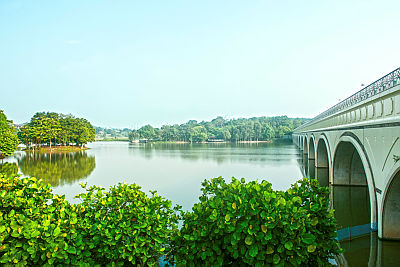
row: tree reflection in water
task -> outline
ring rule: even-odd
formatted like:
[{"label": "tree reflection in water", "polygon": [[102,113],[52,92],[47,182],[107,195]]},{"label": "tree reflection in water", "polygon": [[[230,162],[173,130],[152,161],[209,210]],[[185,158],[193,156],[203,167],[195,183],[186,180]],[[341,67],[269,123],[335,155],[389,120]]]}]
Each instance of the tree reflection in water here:
[{"label": "tree reflection in water", "polygon": [[55,187],[73,183],[89,176],[95,168],[96,165],[94,156],[88,156],[84,150],[79,152],[67,153],[27,153],[22,158],[18,159],[18,164],[23,174],[29,176],[43,179],[44,183],[48,183]]},{"label": "tree reflection in water", "polygon": [[16,163],[12,163],[6,162],[6,163],[0,164],[0,173],[2,173],[8,176],[12,176],[17,174],[18,172],[18,167]]}]

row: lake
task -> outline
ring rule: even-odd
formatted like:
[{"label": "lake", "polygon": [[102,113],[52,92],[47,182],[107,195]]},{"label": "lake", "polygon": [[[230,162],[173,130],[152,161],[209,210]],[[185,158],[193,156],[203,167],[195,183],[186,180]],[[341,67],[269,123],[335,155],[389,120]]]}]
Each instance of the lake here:
[{"label": "lake", "polygon": [[291,144],[271,144],[267,143],[251,144],[227,144],[223,143],[211,144],[132,144],[125,142],[96,142],[88,145],[91,149],[82,152],[63,154],[37,154],[21,152],[16,152],[13,161],[18,163],[22,174],[39,177],[53,185],[55,193],[65,194],[69,201],[78,202],[72,197],[83,191],[80,186],[80,182],[86,182],[90,185],[101,185],[107,188],[120,182],[136,183],[142,187],[144,191],[155,190],[161,195],[188,209],[196,202],[201,193],[200,189],[202,180],[220,176],[230,181],[232,177],[240,178],[245,177],[248,181],[257,179],[270,181],[275,189],[284,190],[303,176],[297,162],[300,158],[297,149]]},{"label": "lake", "polygon": [[[240,144],[223,143],[207,144],[130,144],[126,142],[96,142],[88,145],[91,149],[81,152],[58,154],[36,154],[17,151],[13,157],[7,158],[7,162],[16,162],[19,167],[19,171],[25,175],[38,177],[53,185],[54,193],[65,194],[69,201],[77,204],[78,200],[73,198],[76,194],[84,192],[78,183],[82,182],[91,185],[101,185],[107,188],[120,182],[136,183],[141,186],[144,191],[155,190],[161,195],[182,206],[184,210],[189,210],[194,203],[198,201],[202,180],[222,176],[228,181],[233,177],[240,178],[244,177],[248,181],[257,179],[270,181],[274,189],[285,190],[303,176],[328,175],[324,170],[315,170],[313,162],[306,161],[295,146],[290,143],[274,143]],[[353,266],[393,266],[400,261],[400,242],[380,241],[375,232],[362,235],[340,243],[346,250],[342,258],[344,265]],[[369,221],[369,208],[368,193],[365,187],[331,187],[332,199],[332,205],[336,210],[335,215],[338,221],[340,233],[349,233],[360,232]]]}]

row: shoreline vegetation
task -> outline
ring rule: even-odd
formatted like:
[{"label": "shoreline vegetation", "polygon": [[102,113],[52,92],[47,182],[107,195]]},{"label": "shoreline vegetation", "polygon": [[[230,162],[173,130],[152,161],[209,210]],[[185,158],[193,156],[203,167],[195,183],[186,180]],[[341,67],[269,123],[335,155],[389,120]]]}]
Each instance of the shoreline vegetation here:
[{"label": "shoreline vegetation", "polygon": [[262,141],[270,141],[277,138],[288,137],[292,132],[296,128],[308,120],[305,118],[290,118],[286,116],[262,117],[227,119],[220,116],[210,121],[202,121],[190,120],[185,123],[179,124],[166,124],[159,127],[154,127],[148,124],[134,130],[126,128],[121,129],[113,128],[95,127],[96,132],[95,141],[124,141],[149,140],[160,142],[173,143],[201,143],[205,142],[214,143],[224,142],[239,143],[256,143]]},{"label": "shoreline vegetation", "polygon": [[139,140],[139,142],[158,141],[171,142],[200,143],[206,142],[211,143],[229,142],[234,143],[248,143],[269,142],[274,139],[289,138],[293,130],[308,120],[301,118],[290,118],[286,116],[264,117],[243,118],[227,120],[220,116],[210,121],[203,121],[199,122],[192,120],[182,124],[164,125],[159,128],[155,128],[149,124],[142,127],[140,129],[131,131],[128,136],[131,142]]}]

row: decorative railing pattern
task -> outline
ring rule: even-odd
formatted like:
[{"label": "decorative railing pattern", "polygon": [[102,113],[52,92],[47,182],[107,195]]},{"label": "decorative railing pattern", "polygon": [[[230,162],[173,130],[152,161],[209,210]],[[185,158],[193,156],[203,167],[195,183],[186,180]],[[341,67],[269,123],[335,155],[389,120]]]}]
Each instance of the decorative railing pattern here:
[{"label": "decorative railing pattern", "polygon": [[306,126],[315,123],[315,122],[334,114],[346,109],[365,100],[381,93],[400,84],[400,68],[398,68],[390,73],[367,86],[362,89],[351,96],[332,107],[318,115],[311,120],[294,130],[295,131],[305,127]]}]

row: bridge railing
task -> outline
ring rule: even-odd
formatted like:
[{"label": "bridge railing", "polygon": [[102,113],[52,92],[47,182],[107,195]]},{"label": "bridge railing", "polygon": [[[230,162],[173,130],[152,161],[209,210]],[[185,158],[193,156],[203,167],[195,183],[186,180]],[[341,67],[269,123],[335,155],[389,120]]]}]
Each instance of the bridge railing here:
[{"label": "bridge railing", "polygon": [[388,74],[367,86],[362,89],[351,96],[325,111],[315,117],[311,120],[297,128],[293,131],[301,130],[300,129],[312,124],[324,118],[341,111],[344,110],[365,100],[381,93],[400,84],[400,68],[397,69]]}]

